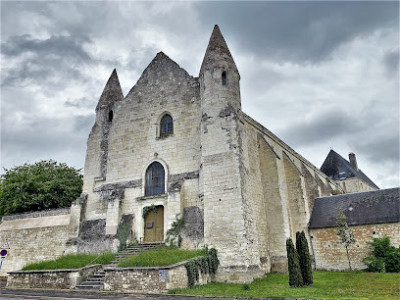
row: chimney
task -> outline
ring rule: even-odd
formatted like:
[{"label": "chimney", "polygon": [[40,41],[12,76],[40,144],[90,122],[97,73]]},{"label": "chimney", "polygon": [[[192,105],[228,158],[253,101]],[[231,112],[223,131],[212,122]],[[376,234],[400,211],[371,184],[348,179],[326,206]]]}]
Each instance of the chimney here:
[{"label": "chimney", "polygon": [[350,164],[352,167],[358,171],[357,161],[356,159],[356,155],[352,152],[349,153],[349,158]]}]

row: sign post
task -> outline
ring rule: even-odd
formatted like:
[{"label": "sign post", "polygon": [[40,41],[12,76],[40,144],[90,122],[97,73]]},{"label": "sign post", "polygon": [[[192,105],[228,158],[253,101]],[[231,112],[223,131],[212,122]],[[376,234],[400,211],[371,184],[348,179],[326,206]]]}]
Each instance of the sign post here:
[{"label": "sign post", "polygon": [[9,252],[10,248],[8,243],[6,239],[6,242],[1,245],[0,248],[0,269],[1,271],[3,260],[4,262]]}]

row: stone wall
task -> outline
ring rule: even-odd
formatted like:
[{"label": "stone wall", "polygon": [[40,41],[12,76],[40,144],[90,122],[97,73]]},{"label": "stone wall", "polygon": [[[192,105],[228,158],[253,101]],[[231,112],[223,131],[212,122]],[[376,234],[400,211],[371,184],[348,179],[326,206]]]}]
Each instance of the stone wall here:
[{"label": "stone wall", "polygon": [[240,118],[245,125],[242,136],[243,153],[242,151],[244,166],[242,174],[247,178],[244,182],[242,195],[247,198],[253,209],[251,214],[247,214],[250,221],[246,225],[255,228],[256,236],[254,253],[259,254],[259,265],[267,272],[287,272],[287,266],[285,242],[289,236],[295,241],[295,232],[303,230],[307,233],[307,224],[313,204],[314,198],[323,195],[330,195],[333,190],[341,188],[325,179],[325,175],[309,162],[297,153],[267,129],[243,113],[239,113]]},{"label": "stone wall", "polygon": [[347,193],[362,192],[371,191],[376,190],[376,188],[370,185],[370,184],[363,180],[358,177],[350,177],[343,180],[336,180],[336,183],[343,188],[343,190],[347,192]]},{"label": "stone wall", "polygon": [[[106,290],[143,293],[166,293],[168,290],[188,287],[188,281],[186,269],[184,265],[186,261],[164,267],[152,267],[130,268],[105,268],[105,274],[104,289]],[[201,274],[198,284],[205,284],[211,281],[211,275]]]},{"label": "stone wall", "polygon": [[6,276],[7,272],[19,270],[26,264],[38,261],[54,259],[64,254],[76,252],[76,246],[67,244],[71,237],[76,233],[76,229],[72,224],[71,220],[76,214],[70,214],[70,209],[61,209],[57,210],[45,211],[19,215],[5,216],[0,225],[0,240],[3,244],[7,239],[10,249],[6,259],[3,263],[0,275]]},{"label": "stone wall", "polygon": [[[340,242],[339,238],[336,234],[337,228],[322,228],[320,229],[313,229],[310,231],[312,248],[315,258],[314,268],[321,270],[346,270],[349,268],[345,248]],[[391,245],[398,247],[400,244],[400,223],[390,223],[386,224],[378,224],[355,226],[351,226],[356,242],[356,244],[350,248],[350,256],[352,268],[357,269],[364,269],[366,266],[362,263],[362,259],[367,255],[371,248],[367,243],[372,241],[372,238],[381,238],[385,236],[390,237]]]},{"label": "stone wall", "polygon": [[[186,206],[200,206],[198,185],[200,160],[200,141],[199,137],[200,101],[198,79],[191,76],[163,53],[159,53],[149,65],[135,85],[124,99],[116,102],[108,109],[113,111],[113,118],[111,122],[102,110],[97,111],[96,122],[89,137],[85,168],[84,184],[83,191],[89,195],[84,215],[85,221],[106,220],[106,236],[115,240],[118,226],[123,215],[133,215],[131,240],[143,241],[144,227],[142,215],[144,206],[163,205],[165,210],[164,225],[164,234],[175,220],[177,214],[181,214]],[[144,190],[146,169],[154,161],[161,163],[165,171],[165,194],[145,198]],[[173,119],[173,134],[160,137],[160,120],[167,112]],[[102,147],[105,138],[102,134],[103,128],[107,128],[107,148]],[[104,151],[108,151],[104,162]],[[106,164],[105,169],[99,166]],[[119,194],[112,191],[119,191]]]},{"label": "stone wall", "polygon": [[93,265],[78,269],[49,270],[16,271],[10,272],[7,281],[7,287],[12,288],[30,288],[53,289],[73,289],[77,285],[81,283],[83,277],[86,277],[91,274],[95,272],[101,265]]}]

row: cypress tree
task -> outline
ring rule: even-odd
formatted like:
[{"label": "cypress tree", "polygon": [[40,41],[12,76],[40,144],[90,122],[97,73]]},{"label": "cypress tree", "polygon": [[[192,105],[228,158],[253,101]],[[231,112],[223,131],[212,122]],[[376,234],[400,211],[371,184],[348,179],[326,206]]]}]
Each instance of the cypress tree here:
[{"label": "cypress tree", "polygon": [[299,255],[299,263],[302,275],[303,280],[305,285],[311,285],[313,282],[313,278],[311,261],[308,244],[304,231],[300,232],[302,233],[298,232],[296,234],[296,248]]},{"label": "cypress tree", "polygon": [[294,246],[291,238],[290,238],[286,240],[286,246],[288,262],[289,281],[289,285],[292,287],[299,287],[303,285],[303,280],[299,264],[299,257],[297,252]]}]

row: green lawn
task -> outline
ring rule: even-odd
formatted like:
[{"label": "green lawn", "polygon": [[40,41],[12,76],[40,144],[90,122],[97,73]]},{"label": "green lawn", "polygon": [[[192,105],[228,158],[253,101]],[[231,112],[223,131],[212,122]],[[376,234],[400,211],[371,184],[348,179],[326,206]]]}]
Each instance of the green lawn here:
[{"label": "green lawn", "polygon": [[23,267],[22,270],[43,270],[66,269],[74,269],[84,267],[90,263],[95,264],[108,264],[115,258],[116,254],[114,253],[106,252],[104,255],[104,261],[101,255],[96,261],[92,262],[98,255],[99,254],[84,254],[86,253],[78,254],[74,254],[66,255],[62,256],[57,259],[53,260],[43,261],[36,263],[29,264]]},{"label": "green lawn", "polygon": [[354,272],[340,272],[314,271],[314,285],[300,288],[290,288],[288,285],[288,274],[268,274],[265,278],[256,280],[248,286],[251,289],[245,290],[243,284],[213,283],[202,286],[196,286],[193,288],[173,290],[169,293],[178,294],[205,295],[220,296],[261,297],[286,297],[316,299],[400,299],[400,275],[395,273],[367,273],[358,271]]},{"label": "green lawn", "polygon": [[146,251],[133,256],[131,256],[121,261],[118,265],[118,267],[140,267],[163,266],[167,266],[173,264],[199,256],[205,255],[205,250],[186,250],[175,248],[171,248],[165,247],[160,249]]}]

